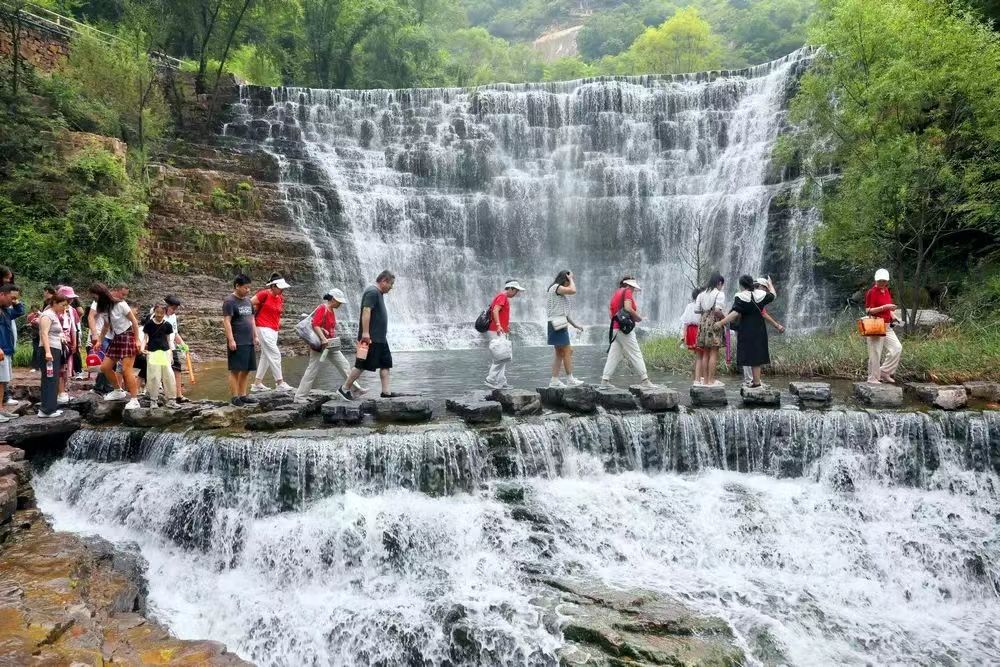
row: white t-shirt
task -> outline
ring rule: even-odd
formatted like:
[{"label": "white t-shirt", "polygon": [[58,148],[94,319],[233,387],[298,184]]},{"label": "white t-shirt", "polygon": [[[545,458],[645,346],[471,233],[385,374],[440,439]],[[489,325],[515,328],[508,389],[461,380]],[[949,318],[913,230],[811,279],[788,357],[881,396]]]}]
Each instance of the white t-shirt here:
[{"label": "white t-shirt", "polygon": [[129,317],[131,314],[131,308],[127,302],[123,301],[118,301],[112,308],[110,312],[111,329],[114,335],[119,335],[124,333],[131,328],[131,322]]},{"label": "white t-shirt", "polygon": [[698,295],[696,302],[696,310],[702,313],[710,312],[715,309],[724,310],[725,306],[725,298],[723,290],[713,289],[705,291]]},{"label": "white t-shirt", "polygon": [[685,310],[684,310],[680,319],[680,325],[682,330],[688,325],[698,325],[700,318],[697,312],[696,302],[692,301],[686,305]]},{"label": "white t-shirt", "polygon": [[[107,315],[99,310],[97,301],[95,299],[90,306],[91,311],[94,315],[94,328],[90,333],[92,338],[99,336],[107,320]],[[113,337],[113,332],[109,329],[104,338],[109,339]]]}]

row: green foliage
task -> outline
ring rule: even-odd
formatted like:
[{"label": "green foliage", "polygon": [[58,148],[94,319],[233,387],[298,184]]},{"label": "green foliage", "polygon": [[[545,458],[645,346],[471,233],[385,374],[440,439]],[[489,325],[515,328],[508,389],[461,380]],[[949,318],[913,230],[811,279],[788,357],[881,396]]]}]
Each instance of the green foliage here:
[{"label": "green foliage", "polygon": [[630,8],[626,7],[609,12],[596,14],[587,19],[577,37],[577,43],[581,56],[589,60],[596,60],[609,55],[617,55],[627,49],[646,28],[640,16]]},{"label": "green foliage", "polygon": [[629,54],[640,71],[651,73],[686,73],[718,68],[722,63],[722,42],[709,23],[703,19],[695,8],[688,8],[679,11],[658,27],[646,29],[635,41],[629,49]]},{"label": "green foliage", "polygon": [[595,68],[588,64],[578,57],[565,57],[544,66],[544,80],[549,81],[559,81],[572,80],[589,77],[595,75]]},{"label": "green foliage", "polygon": [[12,362],[14,367],[19,368],[26,368],[31,366],[33,359],[33,351],[31,342],[23,337],[18,340]]},{"label": "green foliage", "polygon": [[227,69],[243,81],[262,86],[282,86],[282,75],[277,63],[270,55],[253,44],[244,44],[235,51],[229,60]]},{"label": "green foliage", "polygon": [[127,179],[123,161],[107,150],[94,147],[87,147],[79,152],[71,161],[68,166],[68,171],[88,187],[108,192],[119,192],[124,185]]}]

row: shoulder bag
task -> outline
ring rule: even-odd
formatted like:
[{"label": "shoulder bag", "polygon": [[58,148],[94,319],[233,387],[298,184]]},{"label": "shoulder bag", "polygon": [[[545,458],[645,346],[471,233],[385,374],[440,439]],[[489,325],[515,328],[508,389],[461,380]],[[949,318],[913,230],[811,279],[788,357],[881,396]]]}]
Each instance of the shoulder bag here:
[{"label": "shoulder bag", "polygon": [[858,331],[861,336],[866,337],[877,337],[886,335],[886,323],[883,318],[876,316],[866,316],[857,320]]},{"label": "shoulder bag", "polygon": [[612,318],[614,322],[618,322],[619,329],[622,333],[627,335],[633,331],[635,327],[635,322],[632,316],[624,307],[626,299],[625,296],[625,288],[621,288],[621,305]]},{"label": "shoulder bag", "polygon": [[309,347],[315,351],[319,351],[322,347],[319,338],[313,329],[312,320],[318,310],[324,306],[319,306],[309,315],[299,321],[295,328],[297,334]]},{"label": "shoulder bag", "polygon": [[[569,325],[568,316],[564,315],[559,315],[550,319],[549,321],[554,331],[561,331],[566,329]],[[558,285],[550,286],[550,290],[555,290],[554,293],[557,298],[559,297],[558,292]]]}]

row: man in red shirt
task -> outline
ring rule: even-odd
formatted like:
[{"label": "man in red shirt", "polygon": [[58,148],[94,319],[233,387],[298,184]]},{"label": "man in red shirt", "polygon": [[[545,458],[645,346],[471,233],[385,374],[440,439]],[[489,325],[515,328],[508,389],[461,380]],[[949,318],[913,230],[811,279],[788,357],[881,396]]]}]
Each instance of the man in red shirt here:
[{"label": "man in red shirt", "polygon": [[614,387],[610,381],[622,359],[626,359],[641,379],[641,385],[645,387],[653,387],[649,379],[644,360],[635,332],[623,333],[615,316],[622,309],[630,314],[634,322],[639,323],[642,319],[638,311],[635,293],[641,289],[637,280],[632,275],[626,275],[622,279],[609,304],[611,320],[610,342],[607,360],[602,374],[601,387],[606,388]]},{"label": "man in red shirt", "polygon": [[[885,269],[879,269],[875,275],[875,284],[865,294],[865,308],[869,316],[884,318],[886,325],[886,336],[866,336],[868,350],[868,383],[878,384],[884,382],[895,383],[894,373],[900,362],[902,347],[892,327],[900,320],[895,313],[896,308],[889,289],[889,272]],[[881,360],[884,349],[885,359]]]},{"label": "man in red shirt", "polygon": [[[491,341],[507,336],[510,332],[510,300],[525,290],[516,280],[507,280],[503,290],[495,296],[490,306],[490,323],[488,333]],[[506,368],[510,358],[498,361],[494,358],[487,376],[485,382],[488,387],[495,389],[508,387],[506,379]]]},{"label": "man in red shirt", "polygon": [[266,372],[270,370],[276,382],[276,390],[292,392],[295,388],[284,382],[281,361],[281,353],[277,343],[283,309],[283,292],[291,286],[278,274],[274,274],[269,283],[250,300],[255,310],[255,322],[260,343],[260,359],[251,391],[256,392],[269,390],[263,383]]}]

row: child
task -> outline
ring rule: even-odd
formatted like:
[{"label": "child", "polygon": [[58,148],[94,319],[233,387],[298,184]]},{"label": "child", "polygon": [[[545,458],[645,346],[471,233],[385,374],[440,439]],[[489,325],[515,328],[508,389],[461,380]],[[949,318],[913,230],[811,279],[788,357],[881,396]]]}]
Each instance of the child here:
[{"label": "child", "polygon": [[156,405],[162,382],[166,401],[166,407],[174,409],[178,407],[176,400],[176,386],[171,364],[174,345],[173,326],[165,319],[167,305],[162,302],[154,305],[152,317],[143,326],[144,340],[141,349],[147,353],[146,358],[147,391],[152,405]]},{"label": "child", "polygon": [[[697,299],[701,290],[698,288],[694,288],[691,294],[691,300],[686,306],[680,320],[682,334],[681,347],[685,347],[692,352],[697,352],[697,338],[700,318],[697,312]],[[696,363],[694,371],[694,381],[698,382],[698,368]]]}]

